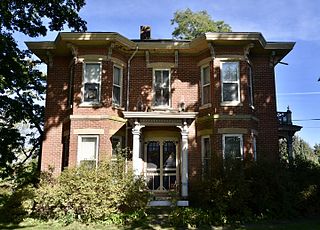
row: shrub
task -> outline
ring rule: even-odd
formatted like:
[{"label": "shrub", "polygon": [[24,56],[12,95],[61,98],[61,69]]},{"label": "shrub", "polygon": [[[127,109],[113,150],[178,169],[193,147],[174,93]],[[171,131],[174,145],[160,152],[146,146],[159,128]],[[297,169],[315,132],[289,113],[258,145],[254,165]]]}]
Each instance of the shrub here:
[{"label": "shrub", "polygon": [[[134,178],[132,171],[126,172],[123,158],[116,161],[109,161],[101,162],[96,169],[84,166],[63,171],[61,175],[56,179],[42,180],[39,187],[36,191],[34,215],[43,219],[60,219],[67,223],[77,220],[82,222],[103,221],[117,224],[121,224],[127,221],[130,217],[130,213],[134,213],[137,210],[145,210],[147,202],[149,197],[145,187],[144,181],[140,178]],[[136,212],[133,216],[136,218]]]}]

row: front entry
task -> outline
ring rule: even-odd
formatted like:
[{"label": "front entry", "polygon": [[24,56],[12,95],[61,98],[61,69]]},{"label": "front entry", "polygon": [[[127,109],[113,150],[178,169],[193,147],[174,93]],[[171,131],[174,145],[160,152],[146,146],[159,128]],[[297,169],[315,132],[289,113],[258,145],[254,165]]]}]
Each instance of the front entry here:
[{"label": "front entry", "polygon": [[177,187],[179,178],[178,173],[178,142],[172,139],[166,140],[161,140],[152,140],[145,142],[145,152],[144,156],[145,168],[145,177],[147,180],[147,184],[149,189],[154,192],[164,193],[170,191],[175,191]]}]

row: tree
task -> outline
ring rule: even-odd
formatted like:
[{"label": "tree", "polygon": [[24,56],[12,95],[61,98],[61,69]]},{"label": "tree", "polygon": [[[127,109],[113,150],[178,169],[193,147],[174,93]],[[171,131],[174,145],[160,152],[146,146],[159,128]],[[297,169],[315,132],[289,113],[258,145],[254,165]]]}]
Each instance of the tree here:
[{"label": "tree", "polygon": [[209,32],[231,32],[231,27],[223,21],[216,21],[212,20],[211,16],[205,10],[197,12],[193,12],[188,8],[185,10],[176,11],[172,20],[171,18],[171,25],[177,24],[172,33],[172,37],[179,39],[192,39],[204,33]]},{"label": "tree", "polygon": [[[65,24],[76,31],[86,31],[86,22],[79,17],[78,13],[85,4],[85,0],[57,0],[53,1],[41,0],[31,0],[27,1],[13,0],[1,0],[0,3],[0,163],[0,170],[2,178],[10,175],[14,170],[12,163],[17,161],[22,164],[31,158],[40,155],[43,132],[44,109],[40,102],[44,99],[45,87],[45,76],[35,67],[40,62],[32,61],[30,52],[20,50],[14,38],[15,32],[20,32],[31,37],[45,36],[48,30],[53,31],[63,30]],[[28,123],[30,132],[23,134],[19,128],[21,123]]]}]

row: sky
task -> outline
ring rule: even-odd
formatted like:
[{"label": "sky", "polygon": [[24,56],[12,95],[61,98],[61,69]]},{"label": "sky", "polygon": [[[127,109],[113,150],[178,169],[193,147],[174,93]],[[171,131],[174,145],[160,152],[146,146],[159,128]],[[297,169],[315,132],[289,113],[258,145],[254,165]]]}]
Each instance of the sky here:
[{"label": "sky", "polygon": [[[206,10],[211,16],[213,20],[222,20],[231,26],[233,32],[261,32],[267,41],[285,41],[296,42],[295,47],[282,61],[289,65],[277,65],[275,75],[276,73],[277,111],[286,111],[288,106],[292,112],[294,123],[304,127],[298,134],[313,147],[315,143],[320,143],[320,81],[317,81],[320,77],[320,1],[316,0],[202,0],[118,0],[114,1],[106,0],[87,0],[86,5],[80,12],[80,16],[87,21],[88,32],[117,32],[130,39],[138,39],[140,25],[151,25],[151,37],[155,39],[172,38],[171,34],[174,28],[170,21],[173,17],[175,11],[189,8],[193,11]],[[16,38],[22,48],[26,48],[22,41],[37,41],[54,40],[58,32],[50,32],[46,37],[34,38],[29,38],[21,34],[16,34]]]}]

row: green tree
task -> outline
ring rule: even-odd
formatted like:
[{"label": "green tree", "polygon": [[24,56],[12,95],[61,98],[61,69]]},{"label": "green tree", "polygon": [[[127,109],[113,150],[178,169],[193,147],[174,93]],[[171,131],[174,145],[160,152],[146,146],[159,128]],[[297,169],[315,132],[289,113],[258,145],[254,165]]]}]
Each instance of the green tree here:
[{"label": "green tree", "polygon": [[294,136],[293,139],[293,152],[295,157],[297,158],[298,157],[307,160],[315,162],[319,161],[318,160],[312,149],[308,143],[300,137],[298,136]]},{"label": "green tree", "polygon": [[188,8],[184,10],[179,10],[174,13],[174,17],[171,20],[171,25],[176,25],[172,34],[173,37],[179,39],[192,39],[204,33],[209,32],[230,32],[231,30],[230,25],[224,23],[224,21],[216,21],[212,20],[211,16],[205,10],[197,12],[194,12]]},{"label": "green tree", "polygon": [[[31,37],[44,36],[47,34],[48,30],[53,31],[63,30],[65,25],[77,31],[86,31],[86,22],[79,17],[78,13],[85,4],[85,0],[57,0],[53,1],[41,0],[31,0],[27,1],[15,0],[1,0],[0,3],[0,152],[0,173],[2,178],[10,175],[14,169],[12,163],[17,161],[21,156],[20,163],[22,164],[30,158],[38,156],[40,152],[43,133],[43,115],[44,109],[40,102],[44,99],[45,87],[45,76],[35,67],[40,62],[31,61],[31,54],[27,51],[20,50],[14,38],[15,33],[19,32]],[[23,135],[18,125],[22,123],[28,123],[30,132]]]}]

